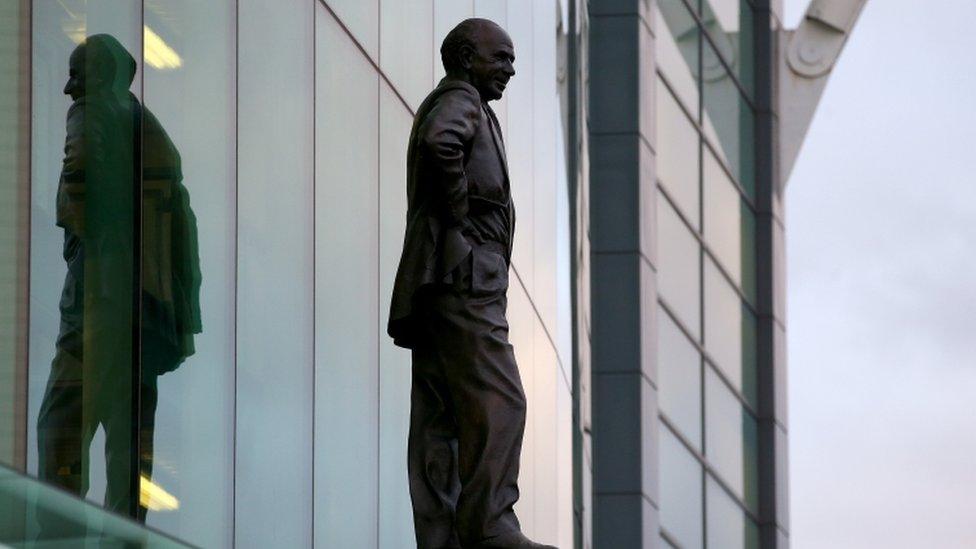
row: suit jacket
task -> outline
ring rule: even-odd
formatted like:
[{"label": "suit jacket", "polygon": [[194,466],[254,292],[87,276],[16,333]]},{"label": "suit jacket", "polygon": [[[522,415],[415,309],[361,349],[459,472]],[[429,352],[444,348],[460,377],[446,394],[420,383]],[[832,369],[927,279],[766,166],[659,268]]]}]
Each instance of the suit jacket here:
[{"label": "suit jacket", "polygon": [[[65,153],[57,194],[57,224],[65,229],[64,257],[68,266],[61,302],[62,332],[96,333],[104,322],[114,322],[95,306],[85,311],[85,301],[96,304],[109,300],[131,300],[130,294],[138,288],[132,278],[134,263],[141,255],[141,319],[144,371],[160,374],[173,370],[195,352],[194,335],[202,331],[199,294],[201,285],[196,218],[189,204],[189,194],[182,182],[181,156],[157,118],[129,92],[123,98],[113,94],[90,95],[75,101],[68,111]],[[133,193],[142,186],[140,254],[133,254]]]},{"label": "suit jacket", "polygon": [[[506,271],[511,254],[511,237],[514,232],[514,217],[507,169],[500,129],[492,111],[483,103],[476,89],[466,82],[445,77],[428,96],[417,111],[409,140],[407,158],[407,193],[408,205],[404,243],[395,281],[387,330],[396,345],[411,348],[416,341],[412,317],[421,288],[430,284],[450,282],[453,270],[472,253],[472,243],[465,235],[469,215],[491,207],[508,208],[511,221],[509,242],[500,243],[508,248],[505,259],[495,255],[504,264],[491,266]],[[480,260],[475,262],[475,269],[487,262]]]}]

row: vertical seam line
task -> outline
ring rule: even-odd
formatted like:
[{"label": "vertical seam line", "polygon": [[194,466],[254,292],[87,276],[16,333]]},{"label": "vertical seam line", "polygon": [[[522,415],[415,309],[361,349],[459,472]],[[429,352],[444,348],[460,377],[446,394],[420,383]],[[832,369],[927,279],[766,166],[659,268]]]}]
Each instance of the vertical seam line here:
[{"label": "vertical seam line", "polygon": [[317,139],[318,135],[317,120],[317,55],[318,51],[317,38],[317,13],[316,0],[311,0],[312,23],[312,172],[311,228],[312,232],[312,250],[311,281],[312,293],[311,382],[311,449],[311,521],[311,546],[315,548],[316,530],[315,510],[316,492],[315,452],[316,411],[317,323],[317,238],[316,215],[317,191]]},{"label": "vertical seam line", "polygon": [[232,356],[233,362],[232,428],[231,519],[231,546],[236,547],[237,529],[237,464],[238,392],[239,302],[239,263],[240,245],[239,206],[240,140],[239,122],[240,58],[240,0],[235,0],[234,27],[234,133],[235,140],[234,149],[234,238],[233,339],[234,343]]}]

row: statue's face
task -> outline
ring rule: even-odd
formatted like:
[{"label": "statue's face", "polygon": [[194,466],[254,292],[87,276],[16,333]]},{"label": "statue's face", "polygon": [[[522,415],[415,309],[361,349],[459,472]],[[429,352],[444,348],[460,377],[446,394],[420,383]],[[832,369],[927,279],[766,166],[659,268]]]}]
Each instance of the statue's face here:
[{"label": "statue's face", "polygon": [[85,95],[85,89],[86,85],[85,76],[85,48],[83,45],[76,48],[69,57],[69,77],[63,90],[63,94],[71,96],[72,100],[77,100]]},{"label": "statue's face", "polygon": [[471,82],[478,91],[484,101],[497,100],[501,98],[509,80],[515,73],[513,65],[515,59],[512,41],[504,30],[494,25],[488,25],[481,31],[477,47],[470,57],[468,70],[471,78]]}]

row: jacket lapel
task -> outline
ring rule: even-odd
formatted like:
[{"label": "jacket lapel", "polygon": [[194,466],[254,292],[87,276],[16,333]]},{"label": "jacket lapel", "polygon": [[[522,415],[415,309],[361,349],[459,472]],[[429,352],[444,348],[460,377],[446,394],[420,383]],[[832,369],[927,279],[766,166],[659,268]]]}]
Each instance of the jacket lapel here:
[{"label": "jacket lapel", "polygon": [[500,126],[493,111],[487,103],[483,103],[483,109],[488,117],[492,138],[494,142],[496,150],[503,167],[506,183],[508,183],[509,179],[506,156],[503,139],[500,130]]}]

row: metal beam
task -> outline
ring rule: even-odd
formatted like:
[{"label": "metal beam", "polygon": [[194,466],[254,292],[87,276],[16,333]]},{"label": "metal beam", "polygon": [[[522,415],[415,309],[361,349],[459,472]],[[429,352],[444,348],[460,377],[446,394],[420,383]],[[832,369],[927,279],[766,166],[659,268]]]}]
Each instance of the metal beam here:
[{"label": "metal beam", "polygon": [[812,0],[801,23],[796,30],[783,30],[780,40],[784,47],[780,60],[779,104],[781,177],[783,183],[787,182],[832,70],[852,31],[867,0]]}]

